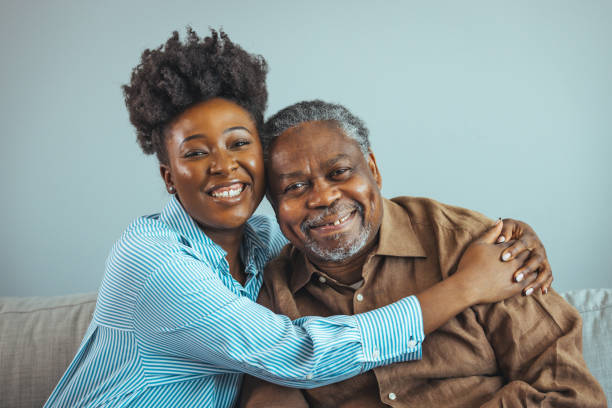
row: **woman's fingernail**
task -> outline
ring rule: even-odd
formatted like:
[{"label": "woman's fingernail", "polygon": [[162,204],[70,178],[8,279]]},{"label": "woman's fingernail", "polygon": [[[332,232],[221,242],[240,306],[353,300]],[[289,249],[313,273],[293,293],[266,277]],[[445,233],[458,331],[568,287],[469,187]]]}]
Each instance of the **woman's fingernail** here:
[{"label": "woman's fingernail", "polygon": [[497,243],[500,243],[505,242],[505,238],[504,236],[500,236],[497,240]]},{"label": "woman's fingernail", "polygon": [[522,281],[524,277],[523,273],[520,273],[516,276],[515,280],[516,282],[520,282]]},{"label": "woman's fingernail", "polygon": [[502,259],[503,261],[507,261],[511,256],[512,255],[508,252],[507,252],[503,254]]},{"label": "woman's fingernail", "polygon": [[496,225],[497,225],[501,222],[501,218],[498,218],[495,224]]},{"label": "woman's fingernail", "polygon": [[533,288],[528,288],[525,292],[525,296],[528,296],[532,294],[533,292]]}]

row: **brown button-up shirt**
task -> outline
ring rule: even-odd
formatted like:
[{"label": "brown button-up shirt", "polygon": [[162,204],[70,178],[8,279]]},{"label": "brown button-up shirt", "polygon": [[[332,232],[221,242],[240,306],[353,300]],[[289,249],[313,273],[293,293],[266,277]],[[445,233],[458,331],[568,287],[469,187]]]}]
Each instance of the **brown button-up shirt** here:
[{"label": "brown button-up shirt", "polygon": [[[247,377],[242,397],[244,404],[254,400],[265,401],[261,406],[368,407],[521,407],[530,406],[579,407],[606,407],[602,389],[587,369],[581,353],[581,322],[579,313],[554,292],[544,296],[517,297],[491,305],[480,305],[467,309],[425,339],[422,361],[400,363],[378,368],[342,382],[310,390],[293,390]],[[363,267],[361,284],[346,286],[318,270],[290,245],[265,269],[264,284],[259,299],[260,303],[293,319],[308,315],[354,314],[369,311],[419,292],[452,275],[466,246],[493,223],[478,213],[421,198],[400,197],[384,201],[384,210],[377,248],[371,253]]]}]

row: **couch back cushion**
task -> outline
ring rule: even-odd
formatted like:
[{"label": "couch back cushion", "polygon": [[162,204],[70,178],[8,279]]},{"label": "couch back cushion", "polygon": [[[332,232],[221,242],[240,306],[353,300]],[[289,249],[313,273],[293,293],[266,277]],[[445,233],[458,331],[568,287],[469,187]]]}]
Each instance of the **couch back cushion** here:
[{"label": "couch back cushion", "polygon": [[608,401],[612,401],[612,289],[586,289],[567,292],[561,295],[580,312],[583,322],[583,354],[587,365],[591,372],[600,383],[606,395]]},{"label": "couch back cushion", "polygon": [[0,407],[41,407],[48,397],[73,358],[90,321],[95,305],[96,293],[56,297],[22,298],[0,297]]}]

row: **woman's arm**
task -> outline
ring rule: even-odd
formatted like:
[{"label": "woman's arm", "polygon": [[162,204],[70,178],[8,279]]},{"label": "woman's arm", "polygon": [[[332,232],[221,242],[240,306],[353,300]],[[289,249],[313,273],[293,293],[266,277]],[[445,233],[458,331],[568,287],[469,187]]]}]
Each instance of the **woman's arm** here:
[{"label": "woman's arm", "polygon": [[[353,316],[305,317],[292,321],[286,316],[275,314],[244,296],[238,296],[224,285],[215,271],[199,260],[162,245],[158,248],[149,248],[150,256],[145,257],[155,266],[156,272],[148,276],[138,294],[134,311],[134,330],[142,353],[144,364],[152,371],[151,375],[192,375],[199,373],[245,372],[272,382],[293,387],[308,388],[339,381],[375,367],[396,362],[419,359],[424,336],[421,310],[417,297],[411,296],[379,309]],[[522,285],[511,282],[511,273],[492,280],[490,270],[485,270],[477,260],[482,251],[497,252],[495,256],[498,260],[500,248],[488,243],[478,242],[470,246],[454,278],[419,295],[426,311],[426,330],[431,331],[468,306],[509,296],[519,292]],[[161,355],[172,369],[170,373],[156,363]],[[518,267],[517,261],[499,264],[505,268]],[[173,258],[160,261],[164,256]]]},{"label": "woman's arm", "polygon": [[[238,296],[225,286],[214,271],[202,266],[202,262],[184,257],[167,268],[150,275],[139,293],[134,313],[135,334],[141,350],[144,365],[152,370],[151,376],[163,375],[186,376],[200,373],[217,374],[232,372],[243,372],[283,385],[302,388],[309,388],[339,381],[381,365],[420,358],[423,338],[421,312],[416,296],[409,297],[382,308],[354,316],[306,317],[292,321],[286,316],[277,314],[243,296]],[[162,367],[158,362],[161,355],[165,361]],[[165,367],[171,367],[171,373],[164,371]]]}]

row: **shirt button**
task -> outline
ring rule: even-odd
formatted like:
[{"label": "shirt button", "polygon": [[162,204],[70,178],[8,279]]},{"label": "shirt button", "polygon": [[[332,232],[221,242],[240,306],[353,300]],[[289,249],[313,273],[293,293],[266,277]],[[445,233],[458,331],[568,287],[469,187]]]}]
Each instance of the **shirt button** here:
[{"label": "shirt button", "polygon": [[363,301],[364,298],[362,294],[360,293],[356,295],[356,300],[359,302]]},{"label": "shirt button", "polygon": [[318,279],[320,283],[326,283],[326,278],[322,276],[318,276],[320,277]]},{"label": "shirt button", "polygon": [[388,398],[391,400],[396,400],[397,397],[395,393],[392,392],[388,394]]},{"label": "shirt button", "polygon": [[379,353],[378,349],[374,349],[372,355],[374,359],[378,359],[379,357]]},{"label": "shirt button", "polygon": [[409,340],[407,344],[409,348],[413,348],[417,346],[417,342],[414,340]]},{"label": "shirt button", "polygon": [[314,376],[310,373],[306,375],[306,379],[309,380],[311,380],[313,377]]}]

